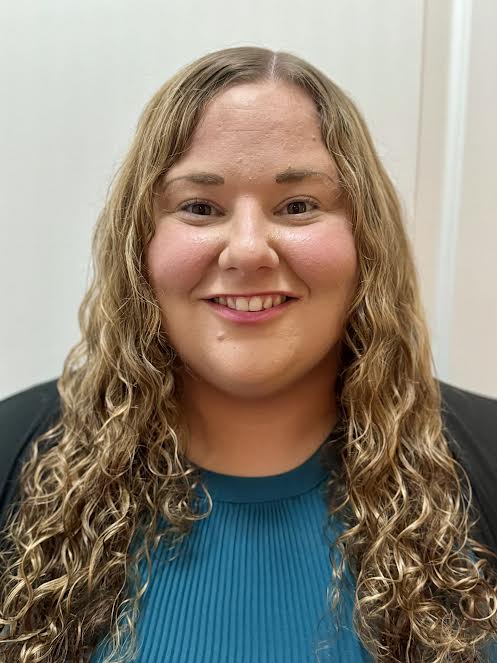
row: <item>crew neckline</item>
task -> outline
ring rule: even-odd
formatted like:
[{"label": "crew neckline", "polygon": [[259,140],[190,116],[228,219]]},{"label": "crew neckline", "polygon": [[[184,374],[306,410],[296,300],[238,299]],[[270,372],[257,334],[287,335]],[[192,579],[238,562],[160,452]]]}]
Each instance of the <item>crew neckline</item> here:
[{"label": "crew neckline", "polygon": [[[329,476],[329,472],[323,464],[321,459],[323,447],[332,441],[336,440],[339,435],[338,423],[312,455],[292,470],[277,474],[264,476],[241,476],[224,474],[200,467],[201,476],[214,502],[255,503],[284,499],[301,495],[311,490],[317,486]],[[205,494],[199,484],[195,490],[201,497],[205,498]]]}]

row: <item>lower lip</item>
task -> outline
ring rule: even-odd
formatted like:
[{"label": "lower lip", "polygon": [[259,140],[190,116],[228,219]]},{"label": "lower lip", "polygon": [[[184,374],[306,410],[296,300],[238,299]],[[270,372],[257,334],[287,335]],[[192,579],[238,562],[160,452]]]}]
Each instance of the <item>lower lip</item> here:
[{"label": "lower lip", "polygon": [[226,319],[237,322],[246,323],[257,323],[272,319],[280,315],[292,304],[298,300],[294,299],[290,299],[280,305],[259,311],[238,311],[209,300],[205,300],[208,305],[214,309],[214,311]]}]

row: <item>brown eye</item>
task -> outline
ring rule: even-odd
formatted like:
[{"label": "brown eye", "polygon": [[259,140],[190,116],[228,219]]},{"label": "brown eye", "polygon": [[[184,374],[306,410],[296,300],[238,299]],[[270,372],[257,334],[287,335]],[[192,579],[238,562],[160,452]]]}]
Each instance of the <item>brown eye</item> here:
[{"label": "brown eye", "polygon": [[305,199],[296,200],[291,202],[287,204],[286,208],[291,215],[307,213],[305,207],[307,205],[311,205],[313,210],[319,206],[311,199],[303,198]]},{"label": "brown eye", "polygon": [[297,201],[299,202],[294,202],[290,203],[287,207],[287,210],[291,210],[292,213],[303,213],[307,210],[305,210],[306,203],[302,201]]},{"label": "brown eye", "polygon": [[194,211],[188,213],[191,213],[195,215],[208,216],[212,215],[210,213],[205,211],[213,208],[210,204],[204,201],[193,201],[184,205],[180,209],[188,212],[188,209],[186,208],[192,207]]}]

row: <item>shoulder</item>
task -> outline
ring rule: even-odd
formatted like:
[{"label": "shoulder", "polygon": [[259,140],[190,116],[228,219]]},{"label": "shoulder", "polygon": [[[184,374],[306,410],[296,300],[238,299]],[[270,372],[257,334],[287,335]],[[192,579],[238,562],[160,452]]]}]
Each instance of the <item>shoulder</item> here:
[{"label": "shoulder", "polygon": [[57,379],[37,384],[25,390],[16,393],[0,401],[0,510],[4,507],[7,485],[29,444],[35,437],[44,432],[55,422],[59,412],[59,395],[57,387]]},{"label": "shoulder", "polygon": [[439,381],[444,408],[449,417],[456,419],[461,426],[475,428],[485,437],[492,436],[495,442],[497,434],[495,427],[497,420],[497,399],[479,394],[454,386],[442,381]]},{"label": "shoulder", "polygon": [[492,398],[471,392],[444,382],[439,381],[442,397],[442,415],[446,428],[451,435],[453,448],[463,456],[472,461],[476,468],[487,471],[495,471],[497,467],[496,445],[497,441],[497,400]]},{"label": "shoulder", "polygon": [[[14,394],[0,401],[0,420],[2,435],[7,432],[15,434],[23,431],[28,425],[58,404],[58,394],[57,385],[58,379],[37,384],[29,388]],[[9,427],[8,432],[5,426]]]},{"label": "shoulder", "polygon": [[496,553],[497,551],[497,400],[439,381],[442,397],[442,416],[447,437],[452,452],[467,472],[481,521],[480,527],[484,540]]}]

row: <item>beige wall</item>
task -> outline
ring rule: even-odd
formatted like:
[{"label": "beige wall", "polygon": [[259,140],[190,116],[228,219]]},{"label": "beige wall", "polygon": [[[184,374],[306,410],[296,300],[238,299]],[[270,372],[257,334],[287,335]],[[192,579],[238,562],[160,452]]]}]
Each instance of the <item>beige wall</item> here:
[{"label": "beige wall", "polygon": [[497,80],[497,4],[491,0],[426,0],[425,9],[421,105],[414,232],[413,238],[425,305],[429,319],[438,374],[441,378],[464,388],[497,398],[497,353],[496,346],[497,306]]},{"label": "beige wall", "polygon": [[452,347],[450,371],[455,381],[472,385],[497,398],[497,38],[497,3],[492,0],[474,1],[471,37],[470,64],[467,91],[467,115],[457,250]]}]

